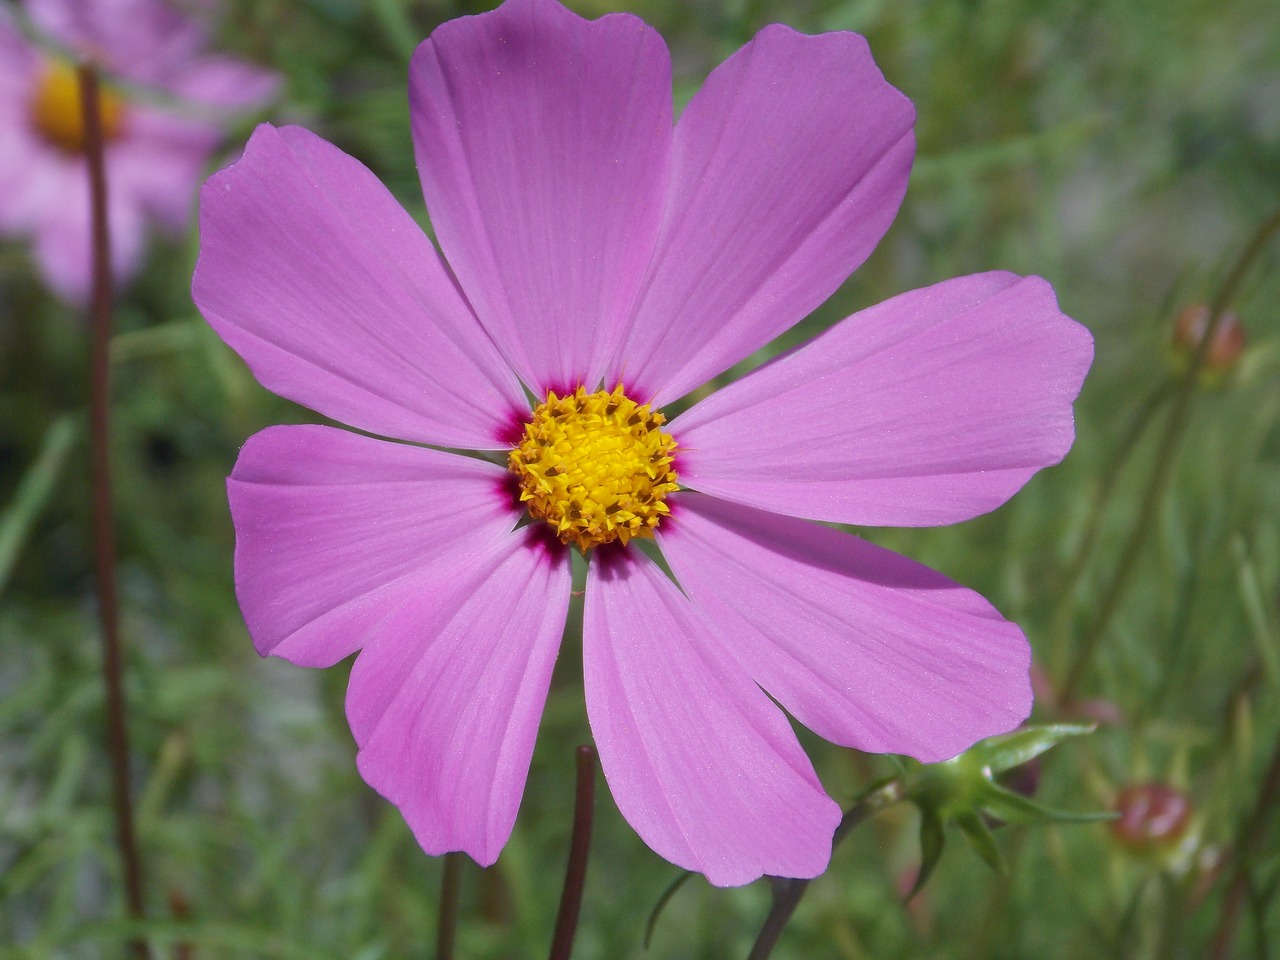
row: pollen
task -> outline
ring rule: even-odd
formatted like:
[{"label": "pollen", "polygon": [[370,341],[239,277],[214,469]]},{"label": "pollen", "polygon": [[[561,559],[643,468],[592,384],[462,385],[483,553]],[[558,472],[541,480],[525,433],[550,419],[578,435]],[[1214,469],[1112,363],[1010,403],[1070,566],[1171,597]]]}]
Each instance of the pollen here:
[{"label": "pollen", "polygon": [[[78,77],[72,65],[66,61],[54,60],[49,63],[39,81],[30,105],[32,122],[37,131],[49,142],[68,153],[82,153],[85,148],[86,133],[82,111]],[[99,88],[99,115],[101,119],[104,141],[109,142],[117,138],[122,131],[125,115],[125,103],[119,95],[106,88]]]},{"label": "pollen", "polygon": [[661,429],[665,416],[627,397],[621,383],[614,390],[589,393],[582,387],[562,398],[552,391],[533,411],[520,443],[509,452],[509,467],[520,483],[520,498],[532,518],[550,523],[563,543],[575,545],[582,551],[618,540],[624,545],[634,538],[650,538],[670,509],[664,499],[678,487],[673,465],[674,439]]}]

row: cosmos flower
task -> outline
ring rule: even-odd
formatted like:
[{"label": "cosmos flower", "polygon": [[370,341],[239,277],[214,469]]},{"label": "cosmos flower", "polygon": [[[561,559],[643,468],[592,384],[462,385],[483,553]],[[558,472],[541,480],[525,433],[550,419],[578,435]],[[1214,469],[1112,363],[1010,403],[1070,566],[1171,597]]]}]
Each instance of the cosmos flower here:
[{"label": "cosmos flower", "polygon": [[205,161],[220,141],[227,113],[263,105],[278,86],[276,75],[229,58],[203,52],[205,37],[200,25],[160,0],[28,0],[24,7],[34,29],[49,46],[28,40],[7,8],[0,8],[0,233],[34,238],[36,262],[45,282],[65,300],[85,301],[91,277],[90,204],[79,93],[72,56],[88,58],[106,73],[99,104],[104,130],[109,203],[108,212],[114,276],[120,281],[134,273],[141,260],[146,220],[176,232],[188,224]]},{"label": "cosmos flower", "polygon": [[1061,314],[1046,282],[997,272],[950,280],[860,312],[668,419],[660,412],[781,334],[825,300],[869,253],[897,212],[913,155],[913,106],[883,78],[857,34],[806,35],[771,25],[714,71],[674,125],[668,51],[652,28],[624,13],[587,22],[550,0],[508,0],[499,10],[446,23],[418,48],[409,69],[413,139],[438,250],[365,166],[303,129],[258,127],[239,162],[211,178],[201,194],[201,250],[192,292],[205,317],[267,388],[364,433],[317,425],[270,427],[248,440],[229,480],[238,598],[257,649],[306,666],[327,667],[358,651],[345,700],[363,778],[398,807],[427,853],[463,850],[483,865],[495,861],[512,828],[568,611],[573,552],[587,556],[582,653],[587,713],[609,787],[621,812],[654,851],[722,886],[766,874],[810,878],[825,869],[840,808],[824,791],[784,712],[836,744],[938,761],[1020,723],[1030,710],[1027,640],[982,598],[916,563],[814,520],[863,525],[927,525],[961,521],[997,507],[1073,442],[1072,404],[1093,356],[1089,333]]}]

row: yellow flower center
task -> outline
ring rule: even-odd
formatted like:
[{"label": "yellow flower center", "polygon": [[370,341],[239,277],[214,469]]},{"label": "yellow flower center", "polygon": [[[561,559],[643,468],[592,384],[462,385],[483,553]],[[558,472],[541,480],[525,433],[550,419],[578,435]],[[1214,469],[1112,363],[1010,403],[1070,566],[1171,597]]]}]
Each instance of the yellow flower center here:
[{"label": "yellow flower center", "polygon": [[635,537],[649,537],[669,510],[664,498],[677,488],[672,453],[676,445],[671,436],[660,429],[666,418],[626,396],[620,383],[614,390],[589,393],[582,387],[562,398],[552,391],[533,411],[522,439],[509,455],[509,467],[520,482],[520,498],[533,518],[550,523],[564,544],[574,543],[581,551],[618,540],[625,544]]},{"label": "yellow flower center", "polygon": [[[82,153],[85,146],[85,129],[77,72],[70,63],[60,60],[52,60],[46,67],[30,106],[32,120],[35,127],[46,140],[68,153]],[[110,142],[120,135],[124,121],[125,103],[119,95],[101,86],[99,92],[99,108],[104,142]]]}]

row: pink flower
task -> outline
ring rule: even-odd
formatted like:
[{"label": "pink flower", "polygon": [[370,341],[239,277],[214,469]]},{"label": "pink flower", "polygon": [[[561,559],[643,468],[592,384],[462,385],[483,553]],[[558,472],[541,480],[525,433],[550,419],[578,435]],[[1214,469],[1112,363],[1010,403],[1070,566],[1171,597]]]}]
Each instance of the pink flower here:
[{"label": "pink flower", "polygon": [[[105,129],[111,239],[115,277],[122,280],[138,269],[146,220],[153,219],[170,231],[180,231],[188,222],[204,164],[220,140],[226,111],[250,109],[265,102],[277,87],[276,75],[222,56],[202,53],[205,36],[200,26],[160,0],[31,0],[24,6],[36,31],[69,53],[89,58],[107,73],[99,105]],[[90,209],[82,124],[74,66],[51,47],[47,50],[25,38],[7,9],[0,9],[0,232],[34,238],[36,260],[45,282],[66,300],[86,300],[91,276]],[[176,99],[167,105],[138,95],[145,90],[149,95]]]},{"label": "pink flower", "polygon": [[[825,793],[778,703],[802,723],[835,743],[938,761],[1019,724],[1030,710],[1027,640],[980,596],[909,560],[811,520],[873,525],[955,523],[995,508],[1072,444],[1072,404],[1093,355],[1089,333],[1061,314],[1045,281],[995,272],[947,281],[860,312],[665,422],[656,412],[746,357],[820,305],[868,254],[897,212],[913,155],[913,107],[880,75],[859,35],[806,36],[772,25],[716,70],[673,127],[669,56],[659,35],[629,14],[587,22],[549,0],[510,0],[496,11],[443,24],[418,50],[409,69],[413,136],[429,212],[443,255],[363,165],[303,129],[259,127],[238,163],[210,179],[201,196],[202,249],[192,288],[200,310],[267,388],[380,439],[325,426],[270,427],[247,441],[229,481],[239,599],[258,651],[325,667],[358,651],[346,699],[362,777],[400,809],[427,853],[461,850],[492,864],[511,832],[569,605],[572,546],[587,552],[583,640],[586,705],[606,776],[619,809],[655,852],[724,886],[765,874],[811,877],[825,869],[840,808]],[[653,541],[675,579],[635,545]]]}]

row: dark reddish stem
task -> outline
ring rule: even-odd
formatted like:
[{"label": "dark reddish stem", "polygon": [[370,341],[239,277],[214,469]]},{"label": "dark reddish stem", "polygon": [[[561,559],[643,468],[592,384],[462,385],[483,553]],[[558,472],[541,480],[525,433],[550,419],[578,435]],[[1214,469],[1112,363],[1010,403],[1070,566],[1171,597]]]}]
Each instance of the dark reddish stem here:
[{"label": "dark reddish stem", "polygon": [[573,829],[564,885],[550,952],[550,960],[569,960],[579,919],[584,888],[593,821],[597,754],[594,746],[582,745],[576,749],[576,784]]},{"label": "dark reddish stem", "polygon": [[445,855],[444,860],[437,933],[436,956],[437,960],[453,960],[455,945],[461,883],[462,854],[454,852]]},{"label": "dark reddish stem", "polygon": [[[748,956],[748,960],[768,960],[812,880],[770,876],[772,903],[770,910]],[[877,786],[857,800],[844,814],[833,835],[832,844],[833,851],[857,826],[879,811],[905,799],[901,779],[894,779]]]},{"label": "dark reddish stem", "polygon": [[[97,72],[92,65],[82,64],[77,68],[90,193],[93,265],[90,328],[90,425],[93,555],[103,649],[107,744],[111,763],[117,843],[121,859],[128,912],[135,921],[144,919],[142,870],[134,829],[129,752],[120,640],[109,448],[109,379],[108,350],[112,327],[112,297],[104,145]],[[145,941],[137,939],[130,944],[134,955],[142,960],[150,956]]]}]

